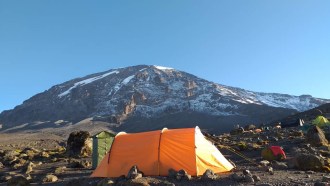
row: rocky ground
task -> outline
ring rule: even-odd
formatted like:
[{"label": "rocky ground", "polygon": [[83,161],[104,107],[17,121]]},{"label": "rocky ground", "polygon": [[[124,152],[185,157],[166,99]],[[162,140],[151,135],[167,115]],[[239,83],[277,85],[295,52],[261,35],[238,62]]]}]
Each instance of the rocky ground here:
[{"label": "rocky ground", "polygon": [[[245,132],[241,129],[234,130],[229,134],[216,135],[204,134],[217,145],[222,153],[229,159],[236,164],[236,169],[231,172],[219,175],[214,175],[211,171],[202,176],[196,177],[191,177],[183,170],[176,172],[171,172],[171,177],[140,177],[137,170],[133,170],[130,174],[131,179],[126,177],[105,179],[99,178],[88,178],[93,171],[91,168],[91,157],[68,158],[68,148],[66,145],[68,136],[48,132],[24,133],[0,133],[0,185],[18,185],[18,181],[24,185],[95,185],[100,186],[113,184],[114,185],[257,185],[261,186],[274,185],[329,185],[330,181],[330,150],[327,139],[329,129],[321,130],[317,128],[312,128],[305,132],[302,131],[297,128],[281,129],[277,128],[271,128],[258,132],[253,131],[254,126],[247,126]],[[286,153],[287,158],[283,160],[270,160],[269,157],[261,157],[261,150],[270,145],[277,145],[282,147]],[[245,158],[241,158],[242,154]]]}]

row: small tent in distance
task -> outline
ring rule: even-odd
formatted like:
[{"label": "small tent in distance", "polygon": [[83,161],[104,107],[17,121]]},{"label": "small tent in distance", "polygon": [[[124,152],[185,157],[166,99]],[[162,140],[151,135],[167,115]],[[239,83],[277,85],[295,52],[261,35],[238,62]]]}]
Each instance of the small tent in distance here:
[{"label": "small tent in distance", "polygon": [[299,119],[289,121],[281,122],[281,128],[294,127],[300,127],[304,125],[304,121],[302,119],[298,118]]},{"label": "small tent in distance", "polygon": [[115,134],[112,133],[107,131],[103,131],[97,134],[92,137],[93,141],[93,145],[92,162],[92,168],[95,169],[101,161],[106,154],[110,149],[112,145],[113,141],[115,137]]},{"label": "small tent in distance", "polygon": [[234,167],[211,142],[207,140],[198,127],[194,128],[174,129],[166,129],[153,131],[129,134],[122,132],[117,134],[112,145],[111,149],[94,171],[91,177],[118,177],[122,175],[126,175],[130,168],[135,165],[147,176],[168,176],[168,170],[173,169],[177,171],[181,169],[186,170],[188,174],[195,176],[201,175],[208,169],[210,169],[217,173],[227,172],[233,169]]},{"label": "small tent in distance", "polygon": [[317,125],[319,127],[330,126],[330,122],[327,120],[328,119],[322,116],[318,116],[317,118],[312,121],[312,124]]}]

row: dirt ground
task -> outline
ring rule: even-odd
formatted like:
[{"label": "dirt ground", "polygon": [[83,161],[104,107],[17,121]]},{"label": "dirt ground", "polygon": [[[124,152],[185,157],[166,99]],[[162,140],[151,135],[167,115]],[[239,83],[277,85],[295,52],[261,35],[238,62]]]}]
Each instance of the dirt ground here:
[{"label": "dirt ground", "polygon": [[[192,180],[186,181],[180,181],[163,177],[144,177],[134,181],[135,185],[172,185],[170,184],[179,185],[261,185],[272,185],[276,186],[285,185],[314,185],[318,180],[322,180],[324,176],[329,176],[329,173],[322,171],[317,172],[313,171],[304,171],[293,169],[286,169],[282,170],[278,169],[274,169],[274,173],[273,175],[263,169],[233,153],[225,149],[220,150],[225,156],[236,164],[236,169],[231,172],[219,175],[218,179],[211,181],[205,181],[201,180],[201,177],[193,177]],[[89,178],[93,170],[90,168],[69,168],[67,158],[59,158],[55,161],[49,160],[41,160],[42,163],[34,162],[36,164],[41,164],[34,168],[32,173],[30,175],[32,179],[31,185],[96,185],[101,179]],[[0,150],[21,150],[27,147],[43,150],[49,150],[56,149],[64,145],[69,134],[61,135],[55,134],[48,131],[39,132],[0,133]],[[232,173],[242,174],[242,171],[247,169],[251,171],[252,174],[260,177],[260,181],[251,183],[238,181],[232,178]],[[66,167],[65,171],[57,175],[58,181],[51,183],[46,183],[42,182],[42,178],[49,173],[53,172],[57,167]],[[241,151],[242,154],[256,162],[260,162],[262,160],[260,154],[262,150],[251,150],[247,151]],[[3,167],[0,171],[2,175],[12,175],[23,174],[21,169],[16,170],[9,167]],[[286,147],[298,145],[294,143],[299,143],[299,140],[288,141],[288,139],[284,139],[274,143]],[[121,182],[115,179],[112,180],[119,185],[130,185],[129,182]],[[287,152],[288,160],[294,156],[288,152]],[[5,181],[0,181],[0,185],[7,185]],[[91,162],[91,158],[86,158],[84,159]]]}]

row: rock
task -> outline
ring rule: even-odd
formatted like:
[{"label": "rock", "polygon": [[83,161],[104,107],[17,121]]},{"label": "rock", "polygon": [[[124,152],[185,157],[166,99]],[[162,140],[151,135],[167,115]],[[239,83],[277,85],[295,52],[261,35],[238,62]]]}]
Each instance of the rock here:
[{"label": "rock", "polygon": [[254,180],[255,181],[257,182],[262,180],[261,179],[259,176],[255,175],[254,175],[252,177]]},{"label": "rock", "polygon": [[252,177],[252,175],[250,171],[245,169],[244,171],[243,169],[243,175],[248,175]]},{"label": "rock", "polygon": [[281,170],[285,169],[288,169],[288,165],[284,162],[273,161],[272,163],[272,167],[276,169],[283,169]]},{"label": "rock", "polygon": [[43,182],[56,182],[58,180],[57,176],[50,174],[48,176],[47,174],[43,180]]},{"label": "rock", "polygon": [[39,153],[39,157],[42,158],[49,158],[49,154],[47,152],[43,151]]},{"label": "rock", "polygon": [[31,162],[29,162],[23,170],[24,173],[25,171],[25,174],[30,174],[33,170],[33,169],[36,165]]},{"label": "rock", "polygon": [[274,171],[273,168],[268,166],[269,167],[263,167],[263,170],[266,172],[268,172],[272,175],[274,175]]},{"label": "rock", "polygon": [[55,168],[54,173],[55,174],[60,174],[65,172],[66,167],[64,166],[60,167]]},{"label": "rock", "polygon": [[184,170],[182,169],[178,171],[176,177],[177,180],[190,180],[191,179],[191,175],[190,175]]},{"label": "rock", "polygon": [[244,128],[244,130],[248,131],[251,130],[255,130],[256,128],[256,126],[252,124],[248,124],[250,125],[246,125]]},{"label": "rock", "polygon": [[318,181],[314,183],[314,186],[328,186],[330,185],[326,182],[322,182]]},{"label": "rock", "polygon": [[135,164],[129,171],[127,175],[127,178],[130,179],[136,179],[141,178],[143,177],[142,172],[139,171],[137,166]]},{"label": "rock", "polygon": [[8,180],[7,185],[8,186],[30,186],[30,183],[29,182],[25,177],[21,176],[15,176]]},{"label": "rock", "polygon": [[253,179],[252,175],[245,175],[244,177],[244,181],[250,183],[254,183],[254,179]]},{"label": "rock", "polygon": [[312,154],[300,153],[302,154],[298,154],[295,158],[295,165],[298,169],[303,170],[313,170],[315,171],[322,170],[322,169],[325,164],[324,165],[324,160],[320,157]]},{"label": "rock", "polygon": [[12,164],[13,161],[17,160],[19,153],[13,150],[6,150],[4,153],[3,159],[3,163],[6,165],[8,165]]},{"label": "rock", "polygon": [[243,133],[244,131],[244,130],[241,126],[240,128],[234,129],[231,131],[230,132],[231,135],[238,135]]},{"label": "rock", "polygon": [[86,131],[77,131],[71,133],[67,141],[67,153],[69,157],[86,157],[91,156],[92,152],[92,142],[90,137],[90,133]]},{"label": "rock", "polygon": [[260,161],[260,163],[262,166],[266,166],[270,165],[270,162],[267,160],[264,160]]},{"label": "rock", "polygon": [[218,176],[210,169],[207,169],[202,176],[202,178],[201,179],[206,181],[210,180],[214,180],[217,179]]},{"label": "rock", "polygon": [[69,164],[68,167],[73,168],[87,168],[91,166],[91,163],[89,161],[85,160],[81,160],[71,159]]},{"label": "rock", "polygon": [[102,180],[97,183],[97,186],[104,186],[113,185],[115,183],[112,179],[108,178],[106,178]]},{"label": "rock", "polygon": [[6,182],[10,180],[11,178],[12,180],[12,176],[8,175],[4,176],[3,175],[0,179],[0,181],[2,181]]},{"label": "rock", "polygon": [[231,178],[236,181],[239,182],[243,180],[244,178],[244,177],[239,175],[236,173],[235,173],[231,175]]},{"label": "rock", "polygon": [[323,176],[322,179],[323,182],[329,182],[330,184],[330,176]]},{"label": "rock", "polygon": [[2,162],[0,162],[0,169],[4,168],[4,166]]},{"label": "rock", "polygon": [[308,129],[306,136],[306,140],[307,142],[314,146],[324,146],[328,145],[328,141],[325,136],[322,130],[317,126],[314,125]]},{"label": "rock", "polygon": [[173,169],[171,167],[168,171],[168,177],[171,178],[176,179],[177,172]]}]

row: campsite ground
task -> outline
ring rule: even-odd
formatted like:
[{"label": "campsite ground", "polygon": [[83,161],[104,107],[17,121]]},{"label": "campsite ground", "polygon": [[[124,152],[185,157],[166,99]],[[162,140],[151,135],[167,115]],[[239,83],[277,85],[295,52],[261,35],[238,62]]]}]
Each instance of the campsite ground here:
[{"label": "campsite ground", "polygon": [[[202,180],[201,177],[194,177],[189,181],[180,181],[163,177],[145,177],[135,180],[123,180],[119,181],[115,179],[112,180],[119,185],[171,185],[171,183],[178,185],[264,185],[314,185],[316,181],[324,179],[329,174],[323,171],[303,171],[295,169],[287,169],[289,168],[280,169],[274,168],[274,175],[255,165],[249,162],[237,155],[225,149],[221,149],[222,153],[236,164],[237,168],[232,172],[220,175],[218,179],[209,181]],[[73,168],[70,164],[71,160],[64,156],[59,156],[55,159],[50,157],[48,158],[44,157],[33,161],[36,165],[30,174],[31,178],[31,185],[96,185],[102,179],[88,178],[92,171],[91,167],[81,168]],[[66,141],[68,136],[55,134],[47,132],[25,133],[20,133],[0,134],[0,150],[21,150],[27,147],[33,148],[50,153],[61,147]],[[303,137],[291,138],[284,138],[272,143],[272,145],[280,145],[288,149],[291,149],[297,146],[302,146],[305,142]],[[19,175],[28,176],[23,173],[24,168],[14,168],[10,166],[5,166],[0,172],[0,185],[7,185],[6,181],[4,181],[5,177]],[[239,181],[232,178],[233,173],[242,174],[242,171],[248,169],[252,174],[260,177],[260,181],[254,183],[250,182]],[[261,148],[256,149],[239,151],[256,162],[261,162]],[[51,183],[46,183],[42,181],[49,172],[58,177],[58,181]],[[240,142],[242,138],[238,137],[236,141],[226,141],[227,145]],[[295,155],[289,150],[287,152],[288,159],[290,159]],[[219,136],[214,139],[219,139],[219,143],[224,143],[223,139],[228,138]],[[56,168],[65,167],[63,171],[55,173]],[[91,158],[84,158],[84,160],[91,161]]]}]

